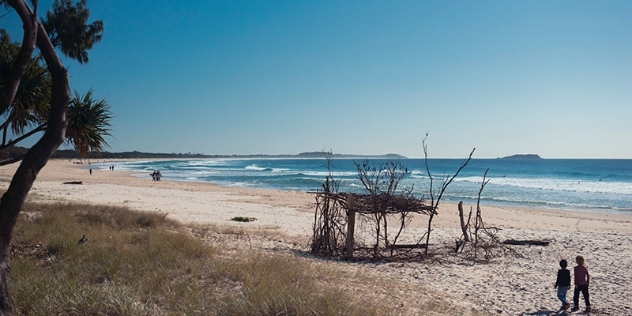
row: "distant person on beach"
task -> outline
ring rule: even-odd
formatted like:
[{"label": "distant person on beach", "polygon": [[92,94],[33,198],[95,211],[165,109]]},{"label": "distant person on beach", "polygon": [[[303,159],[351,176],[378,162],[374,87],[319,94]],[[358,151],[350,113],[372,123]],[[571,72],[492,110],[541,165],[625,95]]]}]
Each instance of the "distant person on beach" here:
[{"label": "distant person on beach", "polygon": [[91,176],[92,174],[92,170],[90,167],[89,172]]},{"label": "distant person on beach", "polygon": [[154,170],[153,173],[149,174],[152,176],[152,180],[155,181],[161,181],[160,179],[162,175],[161,174],[159,170]]},{"label": "distant person on beach", "polygon": [[591,307],[589,297],[589,284],[590,276],[588,271],[585,265],[585,259],[581,256],[577,256],[576,259],[577,266],[574,269],[574,282],[575,284],[573,300],[574,304],[572,311],[576,311],[579,310],[579,293],[581,292],[584,298],[585,303],[587,312],[591,311]]},{"label": "distant person on beach", "polygon": [[553,288],[557,288],[557,295],[558,299],[562,302],[562,306],[560,310],[567,310],[570,306],[566,298],[567,292],[569,288],[571,283],[571,279],[570,272],[567,268],[568,265],[566,260],[562,259],[559,263],[561,269],[558,270],[556,282]]}]

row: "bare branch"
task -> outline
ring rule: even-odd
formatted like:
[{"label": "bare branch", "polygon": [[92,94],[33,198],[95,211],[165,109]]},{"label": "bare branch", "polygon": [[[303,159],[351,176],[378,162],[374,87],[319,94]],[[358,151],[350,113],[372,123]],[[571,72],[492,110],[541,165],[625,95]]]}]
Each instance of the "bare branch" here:
[{"label": "bare branch", "polygon": [[473,154],[475,150],[475,148],[474,147],[468,156],[462,164],[454,175],[447,178],[446,179],[442,185],[440,193],[438,197],[437,196],[436,206],[438,207],[440,201],[445,191],[449,185],[458,175],[468,164],[471,160]]},{"label": "bare branch", "polygon": [[428,159],[428,152],[426,142],[428,134],[426,134],[422,142],[424,153],[424,158],[426,169],[427,174],[429,178],[429,182],[430,186],[429,191],[431,202],[432,211],[429,216],[427,230],[426,235],[426,243],[425,254],[428,255],[429,244],[430,234],[432,230],[432,223],[434,216],[438,214],[437,210],[441,199],[445,191],[451,182],[456,178],[463,168],[465,168],[469,162],[475,150],[475,148],[471,151],[469,155],[466,159],[458,169],[456,173],[452,176],[447,176],[442,185],[438,195],[435,201],[435,194],[433,188],[433,178],[429,168]]},{"label": "bare branch", "polygon": [[422,145],[424,153],[424,163],[425,161],[426,172],[429,178],[429,190],[431,205],[435,206],[434,205],[433,179],[431,173],[429,169],[428,160],[428,152],[426,142],[428,136],[428,132],[426,134],[422,141]]}]

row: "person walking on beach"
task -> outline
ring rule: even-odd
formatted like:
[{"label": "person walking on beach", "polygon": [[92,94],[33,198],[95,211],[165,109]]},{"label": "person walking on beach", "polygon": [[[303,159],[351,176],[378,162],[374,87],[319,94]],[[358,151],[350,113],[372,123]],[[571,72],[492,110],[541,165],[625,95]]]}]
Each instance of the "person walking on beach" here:
[{"label": "person walking on beach", "polygon": [[570,272],[567,268],[568,265],[566,260],[562,259],[559,263],[561,269],[558,270],[556,282],[553,288],[557,288],[557,295],[558,299],[562,302],[562,306],[560,310],[567,310],[570,306],[566,298],[567,292],[570,286],[571,282]]},{"label": "person walking on beach", "polygon": [[90,167],[89,171],[89,174],[92,175],[92,169]]},{"label": "person walking on beach", "polygon": [[581,292],[584,298],[585,303],[587,312],[591,311],[591,306],[589,298],[589,286],[590,276],[588,271],[585,265],[585,259],[581,256],[577,256],[576,259],[577,266],[574,269],[574,282],[575,284],[573,300],[574,304],[572,311],[576,311],[579,310],[579,293]]}]

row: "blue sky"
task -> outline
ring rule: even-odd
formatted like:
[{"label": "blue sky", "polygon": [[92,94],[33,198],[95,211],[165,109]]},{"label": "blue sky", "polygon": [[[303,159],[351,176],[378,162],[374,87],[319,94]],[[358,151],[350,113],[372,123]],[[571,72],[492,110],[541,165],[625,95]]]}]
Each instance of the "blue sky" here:
[{"label": "blue sky", "polygon": [[[89,1],[93,19],[104,20],[104,38],[90,53],[87,66],[65,60],[71,74],[71,87],[83,93],[92,88],[97,97],[107,99],[115,115],[108,151],[189,152],[210,154],[295,153],[330,149],[337,153],[373,154],[396,153],[411,157],[423,157],[421,141],[427,132],[430,157],[465,157],[474,146],[477,159],[535,152],[546,158],[632,158],[632,18],[632,1],[199,1]],[[0,19],[0,27],[9,29],[15,40],[21,38],[21,27],[14,12]],[[41,17],[53,1],[40,1]]]}]

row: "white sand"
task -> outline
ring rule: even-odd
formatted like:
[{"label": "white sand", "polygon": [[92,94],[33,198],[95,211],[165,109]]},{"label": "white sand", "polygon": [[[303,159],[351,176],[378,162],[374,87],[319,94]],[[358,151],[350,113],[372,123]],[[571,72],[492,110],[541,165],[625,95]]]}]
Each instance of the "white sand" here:
[{"label": "white sand", "polygon": [[[632,280],[632,215],[490,207],[483,207],[483,214],[487,225],[503,228],[498,235],[503,239],[544,239],[552,241],[550,246],[520,246],[515,248],[524,258],[507,256],[476,264],[462,256],[444,255],[433,263],[389,263],[385,264],[339,263],[346,269],[356,269],[397,279],[409,289],[418,286],[425,286],[446,294],[455,305],[498,314],[521,315],[548,315],[560,306],[553,288],[559,260],[565,257],[572,268],[575,255],[584,255],[592,278],[590,291],[594,314],[611,315],[632,315],[632,304],[626,287]],[[185,222],[222,224],[275,229],[283,232],[304,250],[312,230],[315,204],[314,196],[309,193],[224,187],[203,183],[160,181],[135,177],[129,172],[103,170],[94,170],[91,176],[84,165],[76,165],[66,160],[53,160],[42,170],[30,194],[38,200],[64,200],[128,206],[133,209],[166,212],[169,217]],[[455,205],[444,203],[434,223],[431,241],[435,248],[451,247],[459,235],[457,209]],[[425,231],[425,217],[413,220],[409,233],[412,238],[420,238]],[[0,167],[0,179],[9,180],[17,166]],[[239,223],[229,220],[235,216],[254,217],[258,220],[250,223]],[[424,295],[407,292],[402,298],[402,305],[416,305],[409,298]],[[83,181],[82,185],[62,184],[66,181]],[[1,182],[0,186],[5,189],[9,182]],[[572,288],[567,297],[572,302]],[[581,297],[580,306],[585,306]]]}]

